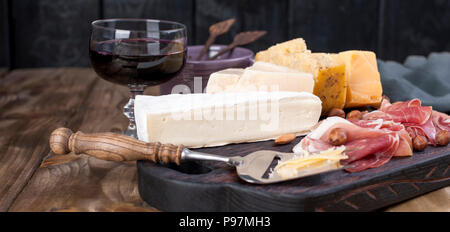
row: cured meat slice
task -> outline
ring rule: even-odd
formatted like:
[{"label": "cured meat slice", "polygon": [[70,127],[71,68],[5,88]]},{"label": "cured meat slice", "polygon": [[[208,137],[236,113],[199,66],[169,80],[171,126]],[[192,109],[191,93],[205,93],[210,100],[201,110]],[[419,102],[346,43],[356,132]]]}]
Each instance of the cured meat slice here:
[{"label": "cured meat slice", "polygon": [[339,117],[329,117],[321,122],[316,129],[315,129],[298,144],[293,149],[296,154],[306,150],[310,153],[315,153],[333,148],[333,145],[328,142],[328,136],[333,129],[338,128],[346,132],[347,138],[345,145],[345,154],[348,158],[340,162],[345,165],[350,165],[346,170],[350,172],[361,171],[370,168],[378,167],[386,163],[394,156],[403,156],[412,154],[409,135],[401,124],[392,122],[386,122],[381,119],[373,121],[353,121],[351,122]]},{"label": "cured meat slice", "polygon": [[345,144],[346,150],[349,150],[344,154],[348,156],[348,159],[344,160],[343,164],[347,165],[354,161],[356,161],[366,157],[367,156],[387,151],[392,145],[394,136],[388,135],[390,134],[387,134],[372,138],[362,139],[352,141]]},{"label": "cured meat slice", "polygon": [[387,99],[383,99],[382,103],[379,110],[368,113],[363,116],[363,120],[374,120],[378,119],[389,120],[403,124],[412,139],[418,135],[425,136],[427,139],[429,144],[436,145],[436,141],[435,138],[437,133],[441,130],[445,130],[450,131],[450,119],[449,115],[432,110],[432,107],[428,106],[422,106],[419,98],[404,102],[398,102],[391,104]]},{"label": "cured meat slice", "polygon": [[385,164],[390,161],[391,157],[390,154],[386,153],[376,153],[363,159],[355,161],[352,165],[351,167],[345,169],[346,171],[351,172],[357,172],[365,170],[371,168],[379,167]]},{"label": "cured meat slice", "polygon": [[402,124],[391,121],[386,121],[382,119],[378,119],[376,120],[365,120],[353,121],[351,122],[361,127],[368,128],[379,129],[388,132],[392,131],[397,133],[399,137],[399,146],[397,150],[394,154],[394,156],[412,156],[413,153],[412,148],[412,140],[409,134],[406,129]]},{"label": "cured meat slice", "polygon": [[432,107],[426,106],[421,106],[421,103],[419,99],[415,99],[405,102],[397,102],[391,105],[388,100],[384,98],[383,103],[385,103],[381,105],[380,110],[386,113],[389,117],[391,119],[396,122],[404,123],[423,124],[427,122],[430,118],[432,113]]},{"label": "cured meat slice", "polygon": [[450,116],[441,112],[433,111],[432,113],[432,117],[433,125],[436,127],[437,131],[444,130],[446,130],[450,132]]}]

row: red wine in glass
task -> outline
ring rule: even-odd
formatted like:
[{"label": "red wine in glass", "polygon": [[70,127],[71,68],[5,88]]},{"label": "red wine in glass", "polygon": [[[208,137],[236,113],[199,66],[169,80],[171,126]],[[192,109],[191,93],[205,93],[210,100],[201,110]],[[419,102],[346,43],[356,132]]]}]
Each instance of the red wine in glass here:
[{"label": "red wine in glass", "polygon": [[92,22],[92,30],[89,49],[90,60],[93,68],[100,77],[108,81],[118,84],[130,86],[130,99],[124,108],[124,114],[128,117],[130,122],[125,134],[137,138],[137,134],[134,113],[134,100],[136,95],[143,94],[145,87],[159,85],[170,80],[174,77],[183,69],[186,58],[186,46],[187,42],[186,27],[182,24],[174,22],[160,20],[140,19],[105,19]]},{"label": "red wine in glass", "polygon": [[185,63],[186,57],[186,49],[178,42],[150,39],[124,39],[120,40],[112,40],[99,42],[90,47],[90,57],[91,63],[95,71],[104,79],[118,84],[127,85],[141,85],[152,86],[161,84],[168,81],[180,72]]}]

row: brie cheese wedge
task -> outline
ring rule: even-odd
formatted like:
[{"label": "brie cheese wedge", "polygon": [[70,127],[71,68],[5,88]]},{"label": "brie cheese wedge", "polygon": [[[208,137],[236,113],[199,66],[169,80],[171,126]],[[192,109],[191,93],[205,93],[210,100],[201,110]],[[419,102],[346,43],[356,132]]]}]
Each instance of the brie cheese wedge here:
[{"label": "brie cheese wedge", "polygon": [[284,134],[293,133],[299,135],[308,133],[313,126],[318,122],[321,112],[321,102],[319,98],[311,93],[301,92],[250,92],[245,93],[195,94],[175,94],[159,96],[137,96],[135,100],[135,114],[138,138],[147,142],[154,142],[169,143],[177,145],[181,144],[190,148],[218,146],[234,143],[251,142],[274,139]]}]

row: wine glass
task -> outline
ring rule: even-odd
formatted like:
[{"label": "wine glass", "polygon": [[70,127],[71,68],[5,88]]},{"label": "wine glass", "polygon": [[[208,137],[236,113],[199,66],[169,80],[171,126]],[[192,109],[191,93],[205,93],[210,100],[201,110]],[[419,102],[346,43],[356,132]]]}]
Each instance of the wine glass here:
[{"label": "wine glass", "polygon": [[175,22],[159,20],[143,19],[105,19],[92,22],[92,30],[90,40],[89,52],[91,64],[98,75],[105,80],[115,83],[129,86],[130,90],[130,98],[123,111],[125,115],[129,120],[129,125],[124,134],[137,138],[136,127],[134,113],[134,100],[136,95],[141,95],[146,87],[158,85],[168,81],[174,77],[181,71],[184,66],[186,58],[186,54],[187,34],[185,25]]}]

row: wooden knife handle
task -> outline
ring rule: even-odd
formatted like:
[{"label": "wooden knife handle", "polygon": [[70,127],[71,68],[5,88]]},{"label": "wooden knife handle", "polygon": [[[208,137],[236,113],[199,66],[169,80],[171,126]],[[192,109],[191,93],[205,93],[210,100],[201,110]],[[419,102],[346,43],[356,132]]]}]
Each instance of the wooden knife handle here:
[{"label": "wooden knife handle", "polygon": [[172,162],[180,165],[181,154],[184,147],[181,145],[177,146],[170,144],[162,144],[158,142],[154,143],[147,143],[125,135],[113,133],[99,133],[85,134],[79,131],[80,132],[73,133],[69,128],[58,128],[52,132],[49,143],[51,149],[55,154],[62,155],[72,152],[76,154],[86,154],[101,159],[111,161],[125,161],[148,160],[155,162],[168,163]]},{"label": "wooden knife handle", "polygon": [[201,59],[208,51],[210,46],[215,42],[216,36],[217,35],[211,34],[201,51],[198,57],[197,56],[197,61],[201,60]]},{"label": "wooden knife handle", "polygon": [[238,45],[233,43],[229,45],[221,50],[216,54],[212,57],[207,59],[209,60],[213,60],[229,51],[233,49]]}]

